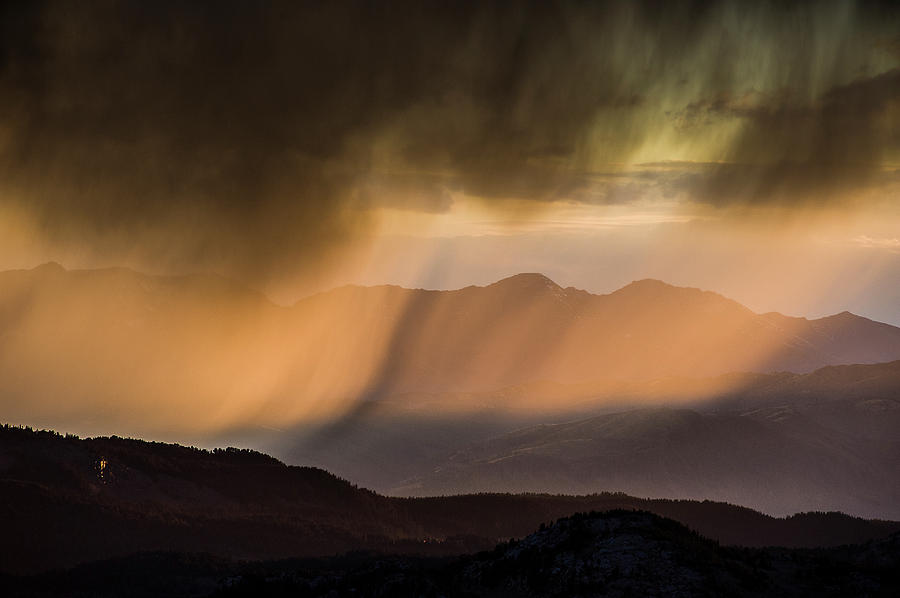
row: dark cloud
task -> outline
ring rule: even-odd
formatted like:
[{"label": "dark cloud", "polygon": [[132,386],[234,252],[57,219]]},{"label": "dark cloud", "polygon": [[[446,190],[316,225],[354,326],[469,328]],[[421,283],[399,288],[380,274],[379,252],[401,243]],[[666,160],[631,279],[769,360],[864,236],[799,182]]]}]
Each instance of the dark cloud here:
[{"label": "dark cloud", "polygon": [[187,261],[238,262],[249,269],[315,252],[304,250],[331,245],[365,225],[358,213],[348,217],[345,209],[379,203],[434,211],[447,208],[450,188],[486,195],[543,197],[566,191],[566,171],[583,127],[599,106],[633,101],[633,94],[605,84],[603,59],[580,56],[579,40],[569,38],[569,7],[536,4],[502,10],[461,3],[350,3],[114,2],[50,2],[7,5],[3,25],[0,126],[4,136],[0,164],[6,197],[15,197],[40,217],[48,235],[76,242],[81,239],[113,249],[124,234],[140,233],[140,243],[173,246]]},{"label": "dark cloud", "polygon": [[[819,163],[874,162],[897,137],[877,131],[878,117],[896,86],[896,74],[874,75],[832,90],[812,104],[771,96],[744,115],[735,99],[747,82],[734,80],[736,67],[756,55],[744,45],[782,46],[793,76],[825,61],[806,46],[827,47],[831,31],[819,23],[819,11],[843,18],[841,2],[818,7],[696,2],[515,3],[492,6],[477,2],[146,2],[114,0],[93,3],[56,1],[5,3],[0,24],[0,201],[16,203],[38,219],[48,237],[99,251],[136,251],[176,263],[266,273],[313,263],[324,251],[364,232],[369,224],[361,207],[384,205],[428,211],[447,210],[455,190],[481,197],[623,201],[638,194],[636,186],[591,190],[596,162],[625,162],[653,135],[663,101],[698,89],[689,119],[741,119],[747,124],[728,161],[751,162],[774,147],[785,149],[776,169],[753,174],[761,180],[795,180],[785,190],[818,181]],[[879,4],[856,4],[846,55],[856,60],[860,47],[891,48],[896,12]],[[733,24],[749,23],[756,38],[735,40]],[[698,192],[712,198],[724,184],[715,178]],[[796,97],[805,97],[811,83],[794,77]],[[857,63],[841,57],[835,78]],[[856,172],[843,166],[834,171],[850,181]],[[847,151],[829,139],[849,136]]]},{"label": "dark cloud", "polygon": [[808,203],[840,198],[869,185],[881,183],[890,174],[883,169],[890,152],[900,150],[900,133],[896,124],[900,109],[900,68],[869,77],[862,77],[848,84],[836,86],[811,102],[796,98],[796,91],[788,89],[772,95],[748,93],[738,97],[726,96],[688,105],[679,116],[686,127],[715,125],[721,120],[738,119],[741,125],[741,132],[724,157],[724,163],[709,165],[705,171],[685,174],[678,182],[699,199],[715,203],[752,202]]}]

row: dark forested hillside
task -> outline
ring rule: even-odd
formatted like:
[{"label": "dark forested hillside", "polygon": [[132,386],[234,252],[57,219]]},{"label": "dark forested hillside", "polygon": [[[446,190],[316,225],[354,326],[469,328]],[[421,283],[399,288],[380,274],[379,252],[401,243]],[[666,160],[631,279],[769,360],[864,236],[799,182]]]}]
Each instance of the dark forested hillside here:
[{"label": "dark forested hillside", "polygon": [[578,513],[541,527],[524,538],[502,542],[489,551],[454,557],[433,557],[357,552],[337,557],[240,563],[206,554],[147,553],[82,565],[70,570],[25,577],[0,577],[7,595],[38,597],[65,595],[111,597],[126,594],[135,598],[184,597],[250,597],[416,596],[427,597],[452,596],[490,597],[589,596],[605,597],[640,596],[793,596],[895,596],[900,588],[900,533],[862,544],[823,549],[748,548],[724,547],[676,522],[644,511],[615,511]]},{"label": "dark forested hillside", "polygon": [[900,529],[900,523],[862,520],[839,514],[807,514],[777,520],[747,509],[721,503],[639,499],[620,494],[599,494],[584,496],[516,495],[476,495],[420,499],[389,498],[361,489],[318,469],[288,466],[257,452],[233,449],[211,451],[121,438],[86,439],[6,426],[0,429],[0,516],[5,530],[0,539],[0,571],[32,572],[146,551],[202,552],[228,558],[261,559],[330,555],[362,549],[391,553],[422,554],[459,554],[492,547],[498,541],[526,535],[541,524],[575,512],[619,508],[648,510],[677,520],[722,543],[744,545],[827,546],[882,537]]}]

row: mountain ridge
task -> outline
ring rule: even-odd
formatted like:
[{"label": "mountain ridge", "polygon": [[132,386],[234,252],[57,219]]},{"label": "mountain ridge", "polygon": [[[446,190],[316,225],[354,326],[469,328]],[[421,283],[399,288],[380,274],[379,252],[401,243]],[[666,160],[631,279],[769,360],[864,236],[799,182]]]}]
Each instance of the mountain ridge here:
[{"label": "mountain ridge", "polygon": [[574,286],[563,287],[544,274],[537,272],[525,272],[509,275],[494,282],[481,285],[471,285],[450,289],[433,289],[421,287],[408,287],[397,284],[364,285],[352,283],[340,285],[301,297],[288,304],[277,303],[264,293],[233,278],[213,273],[149,274],[126,266],[115,266],[95,268],[67,268],[58,262],[52,260],[30,268],[19,268],[0,271],[0,283],[5,275],[26,273],[41,274],[99,274],[122,273],[147,280],[180,281],[187,282],[193,279],[219,281],[224,286],[241,289],[249,294],[264,297],[272,306],[288,309],[313,298],[345,290],[388,289],[400,291],[434,293],[453,293],[474,289],[502,288],[507,286],[526,287],[544,286],[569,293],[584,294],[596,297],[608,297],[619,294],[628,294],[638,290],[660,290],[680,292],[723,299],[757,315],[765,317],[770,316],[810,322],[841,318],[850,316],[893,328],[899,327],[845,310],[837,313],[814,318],[787,315],[777,311],[754,312],[736,300],[715,291],[688,286],[680,286],[658,279],[651,278],[637,279],[615,290],[605,293],[596,293]]},{"label": "mountain ridge", "polygon": [[865,520],[837,513],[806,513],[779,520],[739,506],[704,501],[648,500],[615,493],[574,496],[484,494],[414,499],[385,497],[355,486],[319,468],[290,466],[258,452],[239,449],[203,450],[172,444],[113,437],[87,439],[18,427],[0,426],[0,489],[5,497],[0,509],[5,528],[0,538],[0,573],[34,572],[143,551],[163,550],[207,553],[229,558],[260,559],[331,555],[357,549],[409,554],[457,554],[494,547],[497,541],[524,536],[543,523],[583,510],[642,509],[673,518],[723,543],[751,546],[829,546],[880,538],[900,530],[900,522]]},{"label": "mountain ridge", "polygon": [[[70,413],[106,428],[148,435],[200,426],[205,432],[248,423],[283,427],[283,422],[325,421],[360,408],[363,401],[384,400],[405,393],[487,392],[542,381],[560,384],[595,384],[613,391],[624,383],[711,377],[734,372],[808,372],[829,365],[900,360],[900,329],[853,315],[810,320],[760,315],[716,293],[644,279],[604,296],[559,286],[544,275],[525,272],[482,287],[471,286],[451,291],[406,289],[396,286],[346,286],[310,296],[290,306],[277,306],[261,293],[219,276],[154,277],[123,269],[67,270],[51,265],[36,269],[0,272],[0,411],[9,419],[59,425],[56,413]],[[509,400],[504,409],[557,411],[572,405],[536,401],[526,406]],[[119,406],[121,397],[128,397],[129,409]]]},{"label": "mountain ridge", "polygon": [[895,473],[900,465],[900,445],[895,434],[900,424],[900,361],[885,364],[830,366],[809,374],[769,374],[745,375],[744,388],[733,394],[677,406],[622,407],[590,415],[587,411],[562,422],[527,426],[472,442],[434,463],[431,470],[397,485],[390,493],[422,496],[454,492],[529,492],[554,491],[578,494],[609,486],[633,495],[713,499],[741,503],[771,514],[783,514],[798,510],[839,510],[859,515],[900,517],[900,482]]}]

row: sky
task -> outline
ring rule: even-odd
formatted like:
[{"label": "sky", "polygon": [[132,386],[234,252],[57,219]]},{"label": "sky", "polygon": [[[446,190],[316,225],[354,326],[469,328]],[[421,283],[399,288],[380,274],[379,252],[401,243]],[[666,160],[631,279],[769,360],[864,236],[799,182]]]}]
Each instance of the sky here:
[{"label": "sky", "polygon": [[754,309],[814,317],[847,310],[900,326],[900,12],[892,2],[518,2],[493,6],[478,2],[109,2],[8,2],[0,10],[0,269],[29,268],[52,259],[71,269],[121,265],[152,273],[214,272],[239,279],[285,304],[324,288],[349,283],[448,288],[487,283],[521,271],[541,271],[560,283],[603,293],[645,277],[718,291]]}]

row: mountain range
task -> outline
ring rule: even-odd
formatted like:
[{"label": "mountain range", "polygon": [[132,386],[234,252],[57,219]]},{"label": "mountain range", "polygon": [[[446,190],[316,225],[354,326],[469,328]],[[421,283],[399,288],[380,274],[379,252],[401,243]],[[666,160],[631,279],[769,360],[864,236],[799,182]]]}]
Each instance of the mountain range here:
[{"label": "mountain range", "polygon": [[69,271],[49,263],[33,270],[0,272],[0,408],[7,421],[93,432],[121,430],[132,436],[182,438],[212,446],[227,443],[258,447],[288,462],[321,467],[384,494],[425,496],[468,492],[625,493],[654,498],[711,499],[745,505],[776,516],[811,510],[839,510],[859,516],[900,519],[900,439],[900,329],[846,313],[816,320],[755,313],[717,294],[644,280],[605,296],[560,287],[539,274],[520,274],[487,286],[448,291],[409,290],[396,287],[340,287],[284,307],[233,281],[213,276],[159,277],[121,269]]},{"label": "mountain range", "polygon": [[[900,359],[900,329],[847,313],[814,320],[754,312],[715,293],[643,279],[605,296],[559,286],[540,274],[519,274],[487,286],[439,292],[392,287],[342,287],[303,299],[288,307],[275,305],[264,296],[233,281],[213,276],[154,277],[123,269],[69,271],[54,263],[33,269],[0,273],[0,407],[8,420],[50,425],[63,419],[77,422],[79,431],[123,430],[142,435],[211,432],[247,424],[283,428],[292,422],[332,420],[350,415],[376,401],[406,401],[425,410],[467,413],[484,409],[479,398],[504,388],[564,385],[608,402],[621,395],[637,401],[656,383],[655,398],[690,399],[734,390],[744,379],[722,375],[734,372],[810,372],[829,365],[885,362]],[[514,392],[490,406],[514,413],[553,412],[578,406],[586,397]],[[427,404],[428,396],[457,393],[455,400]],[[716,385],[698,387],[698,379]]]},{"label": "mountain range", "polygon": [[831,404],[825,409],[798,409],[782,406],[743,413],[702,413],[687,409],[647,408],[597,416],[572,422],[533,426],[473,444],[454,453],[427,473],[391,490],[396,494],[435,495],[457,492],[545,492],[582,493],[613,489],[639,496],[708,499],[738,503],[770,513],[785,514],[801,509],[832,510],[883,517],[900,517],[900,480],[896,474],[900,461],[900,444],[895,437],[900,421],[900,401]]},{"label": "mountain range", "polygon": [[409,290],[396,287],[345,287],[304,300],[296,305],[318,314],[326,312],[324,305],[341,305],[343,314],[354,314],[364,330],[367,311],[376,310],[380,316],[401,312],[389,342],[391,361],[385,369],[383,386],[395,391],[484,390],[537,381],[573,383],[653,379],[672,376],[705,377],[731,372],[808,372],[828,365],[884,362],[900,359],[900,329],[845,312],[816,320],[788,317],[777,313],[757,314],[733,301],[712,292],[676,287],[654,280],[636,281],[609,295],[595,295],[573,288],[563,289],[541,274],[519,274],[485,287],[469,287],[454,291]]},{"label": "mountain range", "polygon": [[[745,374],[725,376],[741,380],[732,390],[672,406],[652,393],[655,383],[645,390],[658,401],[630,403],[630,395],[592,395],[590,385],[526,385],[483,394],[469,393],[467,399],[482,405],[505,404],[519,396],[567,397],[572,402],[582,401],[583,409],[514,418],[488,408],[475,417],[440,417],[407,407],[415,399],[401,396],[397,403],[384,402],[322,431],[295,429],[274,437],[271,450],[291,462],[312,463],[388,494],[425,496],[469,492],[552,492],[579,493],[621,491],[640,496],[709,499],[740,503],[767,513],[782,515],[804,510],[840,510],[865,517],[900,517],[900,438],[900,365],[900,361],[881,364],[831,366],[806,374]],[[459,393],[429,395],[429,402],[453,402]],[[702,387],[719,385],[698,380],[693,382]]]}]

